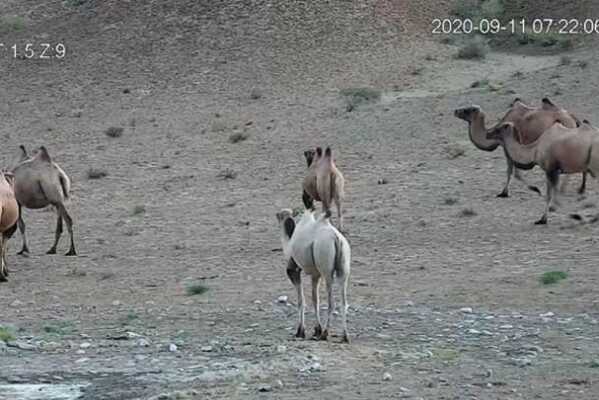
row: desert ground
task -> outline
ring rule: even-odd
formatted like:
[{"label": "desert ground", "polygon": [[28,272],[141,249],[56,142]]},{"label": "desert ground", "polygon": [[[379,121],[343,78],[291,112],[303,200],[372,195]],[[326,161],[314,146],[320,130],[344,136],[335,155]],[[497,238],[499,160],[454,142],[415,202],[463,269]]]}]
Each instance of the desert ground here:
[{"label": "desert ground", "polygon": [[[480,60],[455,58],[461,44],[430,34],[430,19],[448,17],[453,1],[276,2],[262,1],[115,1],[9,0],[1,2],[0,55],[0,161],[8,169],[20,144],[32,150],[43,144],[72,179],[72,197],[67,206],[75,221],[76,257],[64,257],[68,247],[66,230],[57,255],[46,255],[54,236],[54,210],[24,210],[31,256],[17,256],[22,240],[17,232],[9,244],[9,281],[0,285],[0,400],[395,398],[417,399],[596,399],[599,392],[599,275],[596,224],[587,222],[598,212],[599,184],[591,178],[583,198],[575,192],[580,176],[572,177],[546,227],[532,224],[543,213],[544,199],[514,180],[509,198],[496,198],[505,181],[504,151],[480,152],[469,141],[466,123],[452,116],[455,108],[477,103],[485,110],[490,124],[499,119],[516,96],[536,105],[544,95],[581,117],[599,124],[599,88],[597,36],[558,50],[534,47],[493,48]],[[349,320],[351,345],[340,343],[340,315],[336,315],[330,341],[295,340],[297,298],[287,277],[275,213],[284,207],[300,208],[304,149],[330,145],[346,178],[345,222],[352,249]],[[542,12],[590,18],[593,2],[570,3],[529,1],[526,17]],[[64,43],[68,53],[63,59],[13,58],[10,46],[17,44],[21,55],[26,43]],[[380,95],[349,108],[343,89],[372,88]],[[549,271],[563,271],[568,277],[554,284],[542,284],[541,277]],[[544,188],[544,173],[538,168],[523,174],[529,182]],[[314,318],[307,286],[307,328],[312,331]],[[123,129],[115,138],[105,134],[110,127]],[[583,215],[583,222],[568,218],[572,212]]]}]

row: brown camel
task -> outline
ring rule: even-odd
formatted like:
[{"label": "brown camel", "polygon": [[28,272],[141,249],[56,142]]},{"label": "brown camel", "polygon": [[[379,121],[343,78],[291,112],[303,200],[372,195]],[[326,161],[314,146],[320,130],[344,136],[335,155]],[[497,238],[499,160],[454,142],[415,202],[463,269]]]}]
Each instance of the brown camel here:
[{"label": "brown camel", "polygon": [[[478,148],[484,151],[493,151],[503,143],[494,139],[488,139],[486,134],[489,130],[507,122],[511,122],[518,127],[519,137],[515,138],[519,143],[524,144],[532,143],[542,135],[544,131],[557,122],[561,123],[565,126],[572,128],[580,126],[579,120],[569,112],[557,106],[547,98],[543,98],[541,107],[531,107],[522,102],[519,98],[516,98],[511,105],[509,110],[499,122],[491,128],[485,127],[485,114],[479,106],[473,105],[468,107],[456,109],[453,115],[469,123],[469,136],[473,144]],[[509,155],[505,152],[507,165],[507,181],[502,191],[497,197],[508,197],[508,191],[512,173],[518,179],[522,180]],[[583,172],[583,180],[579,190],[580,194],[584,193],[586,182],[586,174]],[[530,189],[540,192],[535,186],[529,186]]]},{"label": "brown camel", "polygon": [[25,225],[21,211],[22,207],[33,209],[40,209],[50,205],[54,206],[57,212],[57,221],[54,244],[46,254],[56,254],[56,249],[63,230],[63,219],[66,223],[70,238],[70,250],[64,255],[71,256],[76,255],[73,236],[73,221],[66,209],[65,204],[69,197],[70,191],[70,179],[57,163],[53,162],[46,148],[42,145],[30,159],[24,147],[20,146],[20,156],[21,160],[13,169],[15,194],[19,207],[19,215],[18,226],[22,236],[23,242],[22,250],[17,254],[25,255],[29,253],[25,230]]},{"label": "brown camel", "polygon": [[303,188],[304,192],[302,197],[304,204],[307,209],[314,209],[313,200],[322,202],[325,213],[330,217],[332,202],[336,205],[339,222],[339,229],[343,230],[342,202],[344,195],[344,177],[336,166],[332,155],[332,151],[328,146],[323,153],[321,148],[317,147],[315,152],[307,151],[304,153],[308,166],[308,172],[303,182]]},{"label": "brown camel", "polygon": [[15,231],[17,227],[17,222],[19,215],[19,208],[15,196],[13,185],[14,182],[11,175],[7,173],[0,172],[0,230],[1,234],[0,239],[0,282],[4,282],[7,281],[8,271],[6,259],[8,241]]},{"label": "brown camel", "polygon": [[546,206],[543,215],[535,224],[546,224],[550,204],[555,194],[559,174],[570,174],[584,172],[590,172],[592,176],[599,176],[599,153],[595,150],[599,148],[599,130],[588,123],[583,123],[579,128],[569,128],[559,123],[555,124],[535,141],[524,146],[516,140],[521,135],[514,123],[508,122],[491,129],[487,134],[487,138],[501,141],[510,158],[518,165],[526,167],[538,165],[545,171],[547,182]]}]

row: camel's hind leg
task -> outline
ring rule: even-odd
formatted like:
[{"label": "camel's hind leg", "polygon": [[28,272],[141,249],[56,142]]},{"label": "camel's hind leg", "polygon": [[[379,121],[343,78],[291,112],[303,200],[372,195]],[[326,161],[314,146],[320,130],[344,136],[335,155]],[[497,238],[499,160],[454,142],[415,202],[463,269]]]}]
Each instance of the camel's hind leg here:
[{"label": "camel's hind leg", "polygon": [[347,325],[347,313],[348,305],[347,296],[347,292],[349,280],[349,276],[344,276],[341,286],[342,313],[343,335],[343,341],[350,344],[350,340]]},{"label": "camel's hind leg", "polygon": [[48,250],[46,254],[56,254],[56,251],[59,240],[63,231],[63,222],[61,214],[57,211],[57,220],[55,236],[55,240],[53,246]]},{"label": "camel's hind leg", "polygon": [[339,197],[335,197],[334,201],[337,209],[339,228],[340,231],[344,231],[343,217],[342,210],[341,200]]},{"label": "camel's hind leg", "polygon": [[324,330],[320,336],[320,340],[327,340],[329,332],[331,325],[333,314],[335,307],[334,299],[333,294],[333,277],[332,275],[326,278],[326,286],[328,298],[328,304],[327,319]]},{"label": "camel's hind leg", "polygon": [[291,257],[288,262],[287,270],[287,274],[292,283],[295,287],[297,291],[298,301],[298,327],[295,336],[299,338],[305,338],[304,308],[304,296],[302,284],[301,279],[301,271],[300,269]]},{"label": "camel's hind leg", "polygon": [[540,219],[534,223],[537,225],[543,225],[547,223],[547,217],[553,197],[557,184],[559,177],[559,173],[556,169],[552,171],[547,171],[546,174],[547,179],[546,186],[546,203],[544,213]]},{"label": "camel's hind leg", "polygon": [[19,212],[18,223],[17,221],[19,231],[22,239],[22,249],[16,254],[27,256],[29,253],[29,249],[27,243],[26,232],[26,228],[24,220],[22,214],[22,207],[19,203]]},{"label": "camel's hind leg", "polygon": [[582,195],[585,193],[586,189],[587,176],[587,172],[583,172],[585,173],[582,173],[582,180],[581,185],[578,190],[578,194]]},{"label": "camel's hind leg", "polygon": [[[70,247],[69,251],[64,255],[68,256],[72,256],[77,255],[74,244],[73,231],[73,222],[71,217],[65,208],[64,204],[58,204],[54,206],[56,206],[59,217],[62,217],[66,223],[69,232],[70,238]],[[58,231],[58,225],[57,227],[57,233]]]},{"label": "camel's hind leg", "polygon": [[320,316],[320,302],[319,295],[320,281],[321,275],[312,275],[312,298],[317,324],[315,327],[314,332],[313,338],[317,339],[321,336],[322,332],[322,328]]},{"label": "camel's hind leg", "polygon": [[7,238],[6,239],[3,233],[1,236],[0,234],[0,253],[1,251],[0,258],[0,282],[6,282],[7,280],[8,274],[8,270],[6,264],[6,259],[5,254]]}]

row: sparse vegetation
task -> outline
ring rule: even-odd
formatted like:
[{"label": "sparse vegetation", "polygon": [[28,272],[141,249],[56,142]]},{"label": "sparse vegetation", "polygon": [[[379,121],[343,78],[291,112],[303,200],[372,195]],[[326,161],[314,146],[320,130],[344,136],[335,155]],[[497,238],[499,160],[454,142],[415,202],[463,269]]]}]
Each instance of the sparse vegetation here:
[{"label": "sparse vegetation", "polygon": [[456,39],[455,36],[451,35],[446,35],[441,38],[440,41],[443,44],[449,45],[453,45],[456,43]]},{"label": "sparse vegetation", "polygon": [[567,278],[568,276],[566,272],[560,271],[549,271],[551,272],[546,272],[541,276],[540,280],[542,284],[547,285],[554,284],[558,282]]},{"label": "sparse vegetation", "polygon": [[201,284],[194,284],[187,286],[186,291],[189,296],[197,295],[201,295],[205,293],[209,290],[209,288]]},{"label": "sparse vegetation", "polygon": [[556,46],[564,50],[571,49],[574,45],[573,38],[568,35],[561,35],[555,32],[551,32],[535,33],[529,32],[518,34],[516,41],[521,45],[528,45],[528,44],[541,46],[542,47],[551,47]]},{"label": "sparse vegetation", "polygon": [[453,205],[457,203],[458,201],[457,199],[452,197],[449,197],[444,199],[444,204],[447,205]]},{"label": "sparse vegetation", "polygon": [[586,69],[588,66],[588,61],[587,61],[582,60],[578,62],[578,66],[582,69]]},{"label": "sparse vegetation", "polygon": [[478,214],[471,208],[466,208],[462,210],[459,215],[461,217],[470,217],[475,216]]},{"label": "sparse vegetation", "polygon": [[229,142],[234,143],[236,143],[247,140],[249,137],[250,136],[249,133],[245,132],[234,132],[236,133],[232,133],[229,138]]},{"label": "sparse vegetation", "polygon": [[377,89],[363,87],[365,88],[347,88],[340,91],[341,95],[345,97],[346,103],[346,111],[350,112],[356,109],[360,105],[364,103],[378,101],[381,97],[381,91]]},{"label": "sparse vegetation", "polygon": [[213,122],[211,127],[211,131],[216,133],[225,131],[227,128],[226,124],[225,122],[221,120],[218,120]]},{"label": "sparse vegetation", "polygon": [[0,326],[0,341],[8,342],[11,341],[15,340],[15,338],[11,331],[8,328]]},{"label": "sparse vegetation", "polygon": [[452,10],[451,14],[463,19],[470,19],[477,25],[479,20],[484,18],[489,20],[497,18],[498,19],[504,15],[505,11],[502,0],[460,0],[456,1]]},{"label": "sparse vegetation", "polygon": [[122,136],[124,131],[124,128],[120,127],[108,127],[105,132],[106,136],[113,138],[117,138]]},{"label": "sparse vegetation", "polygon": [[483,39],[476,37],[464,44],[459,50],[456,57],[459,59],[471,60],[475,59],[480,60],[485,58],[489,50],[488,46]]},{"label": "sparse vegetation", "polygon": [[226,170],[221,171],[217,176],[225,180],[231,179],[235,179],[237,177],[237,173],[231,169],[229,168],[224,169]]},{"label": "sparse vegetation", "polygon": [[599,361],[595,360],[591,362],[589,366],[591,368],[599,368]]},{"label": "sparse vegetation", "polygon": [[261,98],[262,97],[262,93],[260,89],[256,88],[253,88],[250,93],[250,98],[253,100],[257,100]]},{"label": "sparse vegetation", "polygon": [[143,214],[146,212],[146,209],[144,205],[137,205],[133,207],[132,215],[134,216],[138,215]]},{"label": "sparse vegetation", "polygon": [[20,31],[24,29],[25,25],[23,17],[18,16],[0,16],[0,34],[16,31]]},{"label": "sparse vegetation", "polygon": [[98,168],[92,167],[90,168],[89,168],[87,173],[88,179],[100,179],[106,177],[108,174],[106,170]]},{"label": "sparse vegetation", "polygon": [[455,159],[465,154],[465,150],[463,146],[456,144],[452,144],[454,145],[450,145],[446,146],[445,150],[449,159]]},{"label": "sparse vegetation", "polygon": [[566,56],[562,56],[560,59],[560,65],[565,66],[570,65],[572,63],[572,59],[570,57]]},{"label": "sparse vegetation", "polygon": [[488,86],[490,82],[488,79],[483,79],[485,80],[478,80],[473,82],[470,86],[472,88],[476,88]]},{"label": "sparse vegetation", "polygon": [[69,335],[74,333],[75,329],[71,321],[60,321],[55,324],[43,326],[43,330],[47,335],[59,336]]}]

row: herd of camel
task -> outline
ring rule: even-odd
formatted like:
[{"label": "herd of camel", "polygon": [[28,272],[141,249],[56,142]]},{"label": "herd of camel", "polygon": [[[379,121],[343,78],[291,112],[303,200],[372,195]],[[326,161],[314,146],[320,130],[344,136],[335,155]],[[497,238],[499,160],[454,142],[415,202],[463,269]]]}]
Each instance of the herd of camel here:
[{"label": "herd of camel", "polygon": [[[349,343],[346,317],[347,307],[347,292],[350,274],[351,247],[343,232],[342,204],[344,193],[344,177],[337,167],[331,149],[318,147],[303,153],[307,163],[307,170],[303,183],[303,201],[305,209],[296,223],[292,209],[282,209],[276,215],[280,227],[283,250],[287,263],[287,275],[297,290],[298,300],[298,326],[295,337],[305,338],[304,306],[305,302],[301,277],[303,272],[311,277],[313,303],[317,322],[314,332],[314,338],[327,341],[334,309],[333,284],[337,280],[341,286],[343,341]],[[511,176],[521,179],[517,169],[529,170],[538,165],[545,172],[547,185],[545,211],[536,224],[546,224],[548,211],[555,196],[559,175],[583,173],[583,181],[578,192],[584,193],[587,172],[594,176],[599,174],[599,131],[587,120],[580,121],[575,115],[544,97],[539,107],[532,107],[515,98],[506,114],[492,127],[486,128],[485,114],[479,106],[474,105],[454,110],[454,115],[468,123],[470,139],[477,148],[490,152],[502,145],[507,161],[507,180],[499,197],[508,197]],[[8,272],[6,264],[7,242],[18,227],[24,244],[19,254],[29,254],[22,214],[22,208],[38,209],[53,205],[57,212],[57,222],[54,244],[47,253],[55,254],[65,220],[70,237],[70,248],[66,255],[76,255],[73,236],[73,222],[65,206],[70,194],[70,179],[57,163],[53,162],[46,148],[42,146],[29,156],[24,147],[20,145],[18,156],[10,169],[0,173],[0,281],[7,281]],[[319,289],[321,279],[325,281],[328,297],[328,314],[324,329],[320,320]],[[337,207],[338,229],[330,222],[332,204]],[[314,201],[322,201],[323,213],[316,215]]]},{"label": "herd of camel", "polygon": [[[485,127],[485,115],[479,106],[473,105],[468,107],[456,109],[454,115],[468,123],[470,139],[477,148],[486,151],[494,151],[499,145],[503,147],[507,162],[507,181],[499,197],[507,197],[510,180],[512,173],[519,178],[518,169],[528,170],[538,165],[546,174],[546,200],[544,213],[534,224],[546,224],[548,212],[556,196],[558,182],[560,174],[570,174],[583,173],[583,178],[579,193],[584,193],[587,173],[594,177],[599,173],[599,129],[593,127],[587,119],[580,120],[572,113],[556,105],[549,98],[543,98],[540,107],[532,107],[517,98],[513,102],[505,115],[497,124],[489,128]],[[572,216],[579,219],[578,215]],[[538,189],[528,186],[537,191]]]},{"label": "herd of camel", "polygon": [[76,255],[73,236],[73,221],[64,204],[69,198],[71,182],[69,178],[59,165],[52,160],[46,148],[42,146],[29,156],[24,146],[20,146],[13,166],[8,170],[0,171],[0,282],[6,281],[9,273],[6,262],[7,250],[7,243],[18,227],[22,237],[22,249],[17,253],[25,256],[29,254],[22,212],[22,208],[39,209],[52,206],[57,210],[57,223],[54,244],[47,252],[47,254],[56,254],[57,246],[63,230],[63,220],[65,221],[70,237],[70,248],[66,255],[71,256]]},{"label": "herd of camel", "polygon": [[[342,303],[343,341],[349,343],[346,318],[347,306],[347,289],[349,280],[351,251],[349,243],[343,234],[342,204],[345,179],[335,164],[330,148],[318,148],[304,152],[308,168],[303,184],[303,201],[305,210],[296,223],[292,209],[283,209],[276,214],[281,231],[283,250],[287,263],[287,275],[297,290],[298,300],[298,326],[295,337],[305,338],[304,305],[305,301],[301,280],[302,271],[311,277],[313,305],[317,322],[313,337],[318,340],[327,340],[334,308],[333,285],[336,279],[340,282]],[[538,165],[545,172],[547,185],[545,212],[535,224],[546,224],[550,206],[555,199],[559,175],[581,173],[583,178],[579,193],[584,193],[587,173],[594,177],[599,171],[599,129],[593,127],[588,120],[580,120],[572,113],[556,105],[549,98],[543,98],[539,107],[531,107],[516,97],[504,116],[492,127],[486,127],[485,115],[480,106],[473,105],[455,110],[454,115],[468,123],[470,140],[478,148],[485,151],[493,151],[499,147],[503,147],[507,163],[507,181],[498,197],[508,197],[510,180],[512,175],[521,180],[518,169],[528,170]],[[325,281],[328,297],[328,316],[324,329],[321,324],[319,306],[319,285],[322,277]],[[337,207],[339,230],[330,223],[332,203]],[[314,201],[322,201],[323,211],[319,216],[315,215]],[[533,190],[540,192],[537,187],[528,186]]]}]

